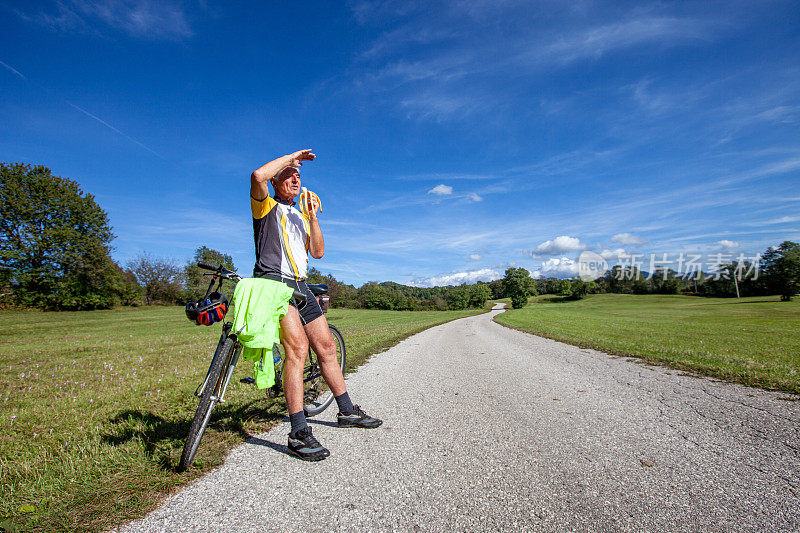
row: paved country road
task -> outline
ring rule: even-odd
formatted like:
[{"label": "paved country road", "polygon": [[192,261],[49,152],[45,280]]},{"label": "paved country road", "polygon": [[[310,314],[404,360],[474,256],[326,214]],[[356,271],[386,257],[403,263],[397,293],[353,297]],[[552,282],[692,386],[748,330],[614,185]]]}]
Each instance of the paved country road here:
[{"label": "paved country road", "polygon": [[320,463],[304,463],[285,454],[287,423],[232,450],[222,467],[171,497],[144,519],[127,525],[125,531],[360,531],[365,530],[452,531],[514,530],[563,531],[800,531],[800,402],[781,400],[788,395],[690,376],[507,329],[491,321],[495,312],[458,320],[425,331],[376,356],[347,380],[354,400],[386,422],[378,430],[336,429],[334,407],[312,422],[316,437],[331,450],[331,457]]}]

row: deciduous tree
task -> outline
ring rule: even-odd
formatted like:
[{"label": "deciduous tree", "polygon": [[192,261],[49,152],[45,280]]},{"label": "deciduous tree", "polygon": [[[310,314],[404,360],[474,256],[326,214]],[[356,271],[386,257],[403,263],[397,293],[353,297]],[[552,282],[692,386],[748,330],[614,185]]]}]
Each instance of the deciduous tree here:
[{"label": "deciduous tree", "polygon": [[4,271],[15,301],[19,305],[55,309],[85,309],[106,308],[112,306],[118,294],[119,271],[109,255],[110,243],[114,237],[107,215],[91,194],[84,193],[76,181],[53,175],[49,168],[18,163],[0,163],[0,267]]},{"label": "deciduous tree", "polygon": [[[193,258],[184,268],[184,276],[186,288],[186,292],[184,298],[187,301],[197,300],[205,295],[207,289],[210,281],[209,277],[202,274],[210,272],[197,266],[197,262],[203,262],[215,265],[221,265],[225,268],[235,271],[236,270],[231,256],[205,246],[200,246],[195,251]],[[235,281],[226,281],[224,286],[231,296],[235,285]]]},{"label": "deciduous tree", "polygon": [[504,294],[512,299],[512,307],[516,309],[524,307],[527,303],[528,297],[536,294],[535,284],[534,280],[530,278],[529,271],[523,268],[510,267],[505,272],[505,276],[503,280]]},{"label": "deciduous tree", "polygon": [[183,303],[182,271],[177,265],[165,259],[154,258],[146,254],[142,254],[128,263],[128,270],[134,274],[138,282],[144,289],[145,304],[150,305],[157,303]]},{"label": "deciduous tree", "polygon": [[776,248],[769,248],[762,257],[764,273],[772,290],[780,295],[782,301],[790,301],[792,297],[800,292],[800,244],[790,241],[785,241]]}]

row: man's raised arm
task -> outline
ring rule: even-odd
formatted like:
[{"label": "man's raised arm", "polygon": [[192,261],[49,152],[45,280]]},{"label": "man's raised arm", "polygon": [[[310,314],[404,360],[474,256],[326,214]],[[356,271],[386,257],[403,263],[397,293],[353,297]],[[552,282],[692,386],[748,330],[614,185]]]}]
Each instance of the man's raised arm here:
[{"label": "man's raised arm", "polygon": [[311,151],[311,149],[305,149],[286,155],[280,157],[261,166],[251,174],[251,196],[257,200],[262,200],[269,195],[268,183],[275,176],[288,167],[299,168],[303,161],[312,161],[316,156]]}]

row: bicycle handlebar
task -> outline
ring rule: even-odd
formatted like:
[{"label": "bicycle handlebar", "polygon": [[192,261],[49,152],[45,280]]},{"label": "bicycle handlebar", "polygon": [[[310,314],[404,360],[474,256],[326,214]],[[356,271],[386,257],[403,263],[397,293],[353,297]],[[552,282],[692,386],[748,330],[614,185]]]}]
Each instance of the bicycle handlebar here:
[{"label": "bicycle handlebar", "polygon": [[220,266],[207,263],[203,262],[199,262],[198,261],[197,266],[204,269],[216,271],[220,269]]},{"label": "bicycle handlebar", "polygon": [[[216,265],[204,262],[198,262],[197,266],[204,269],[213,271],[213,275],[216,277],[220,277],[224,279],[231,279],[238,280],[242,278],[235,272],[226,268],[221,265]],[[203,274],[206,275],[212,275],[210,274]]]},{"label": "bicycle handlebar", "polygon": [[[218,275],[226,279],[229,279],[234,276],[238,279],[242,279],[234,272],[226,269],[220,265],[215,265],[204,262],[198,262],[197,266],[201,268],[213,271]],[[306,295],[301,292],[295,287],[293,293],[293,298],[299,302],[304,302],[307,300]]]}]

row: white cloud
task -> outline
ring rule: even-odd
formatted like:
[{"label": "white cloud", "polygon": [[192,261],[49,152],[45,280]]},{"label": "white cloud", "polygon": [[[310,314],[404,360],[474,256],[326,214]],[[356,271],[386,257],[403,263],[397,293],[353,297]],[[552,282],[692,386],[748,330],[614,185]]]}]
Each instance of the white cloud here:
[{"label": "white cloud", "polygon": [[633,235],[629,233],[619,233],[614,235],[611,239],[612,242],[617,242],[624,245],[640,245],[647,244],[648,240],[638,236]]},{"label": "white cloud", "polygon": [[555,238],[556,239],[546,241],[537,246],[531,254],[535,256],[540,256],[560,254],[576,251],[584,250],[588,247],[581,243],[578,238],[563,235]]},{"label": "white cloud", "polygon": [[770,220],[765,222],[764,224],[775,224],[788,223],[800,221],[800,217],[794,216],[785,216],[779,218]]},{"label": "white cloud", "polygon": [[17,14],[22,18],[64,32],[96,33],[99,25],[104,24],[112,28],[123,31],[134,37],[153,40],[158,39],[178,40],[190,37],[192,33],[184,8],[177,2],[165,0],[129,0],[122,2],[111,0],[66,0],[57,2],[49,11],[41,10],[36,13],[25,12],[17,10]]},{"label": "white cloud", "polygon": [[410,285],[420,287],[447,286],[460,285],[464,283],[473,284],[478,281],[482,281],[486,282],[502,278],[503,274],[494,269],[484,268],[484,269],[460,272],[447,273],[427,278],[417,278],[410,283]]},{"label": "white cloud", "polygon": [[453,191],[453,187],[442,184],[440,184],[428,191],[428,194],[433,194],[442,196],[445,195],[450,195]]},{"label": "white cloud", "polygon": [[566,278],[576,276],[578,275],[578,264],[572,259],[565,257],[559,258],[551,258],[545,261],[541,264],[540,268],[532,273],[533,278],[549,277]]},{"label": "white cloud", "polygon": [[479,202],[483,200],[483,198],[477,194],[473,192],[467,195],[468,199],[474,202]]},{"label": "white cloud", "polygon": [[[355,77],[358,90],[368,88],[394,92],[393,102],[411,116],[431,121],[463,120],[477,113],[492,113],[507,104],[500,91],[488,89],[486,78],[505,79],[511,85],[520,77],[534,78],[544,70],[563,68],[578,61],[594,61],[620,51],[654,45],[660,49],[683,44],[698,44],[714,40],[724,25],[710,18],[660,15],[653,9],[632,11],[627,15],[620,13],[611,17],[595,16],[574,18],[566,8],[569,24],[565,27],[552,27],[553,6],[535,8],[529,1],[524,9],[515,2],[486,2],[486,9],[481,9],[480,24],[483,30],[481,39],[474,39],[475,20],[463,15],[475,11],[474,2],[457,1],[440,4],[436,17],[430,17],[418,9],[409,9],[403,18],[406,22],[398,28],[384,32],[359,55],[361,75]],[[548,21],[544,25],[526,24],[518,31],[509,31],[516,23],[508,20],[530,10],[542,11],[541,16],[530,17]],[[360,21],[364,10],[384,13],[378,1],[375,7],[354,9],[355,16]]]},{"label": "white cloud", "polygon": [[574,34],[558,40],[543,49],[535,50],[538,56],[564,64],[587,58],[598,58],[611,51],[652,43],[657,43],[662,46],[683,42],[709,40],[713,25],[707,21],[670,17],[655,17],[622,21],[607,25],[584,29]]},{"label": "white cloud", "polygon": [[480,254],[474,253],[476,254],[471,254],[469,257],[470,260],[475,261],[481,260],[483,256]]},{"label": "white cloud", "polygon": [[723,240],[717,241],[715,244],[721,247],[726,248],[735,248],[739,246],[739,243],[735,241],[724,239]]},{"label": "white cloud", "polygon": [[622,248],[618,248],[614,250],[605,249],[598,254],[607,261],[611,259],[617,259],[629,256],[628,252]]}]

